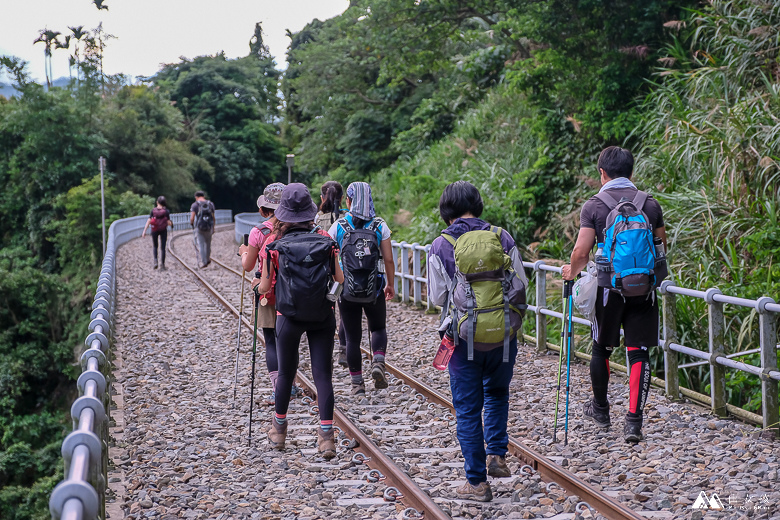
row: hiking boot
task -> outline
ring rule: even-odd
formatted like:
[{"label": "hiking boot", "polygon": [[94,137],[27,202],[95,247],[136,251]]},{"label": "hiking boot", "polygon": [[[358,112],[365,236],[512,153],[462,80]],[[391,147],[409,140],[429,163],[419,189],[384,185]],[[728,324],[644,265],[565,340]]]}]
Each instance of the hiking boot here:
[{"label": "hiking boot", "polygon": [[351,388],[351,394],[354,395],[365,395],[366,391],[364,382],[359,382],[361,383],[352,383]]},{"label": "hiking boot", "polygon": [[334,439],[334,429],[332,428],[325,432],[322,428],[318,428],[318,450],[323,458],[328,459],[333,459],[336,455],[336,449]]},{"label": "hiking boot", "polygon": [[388,383],[385,372],[385,367],[384,363],[374,362],[372,365],[371,376],[374,381],[375,389],[383,389],[388,388]]},{"label": "hiking boot", "polygon": [[297,385],[293,384],[291,390],[291,397],[294,397],[303,393],[303,390],[299,387]]},{"label": "hiking boot", "polygon": [[492,477],[500,478],[505,477],[510,477],[511,473],[507,465],[504,457],[497,455],[488,455],[487,460],[487,474]]},{"label": "hiking boot", "polygon": [[164,262],[161,262],[160,266],[160,270],[165,270],[167,269]]},{"label": "hiking boot", "polygon": [[269,396],[264,399],[264,403],[267,405],[274,405],[275,403],[275,392],[272,392]]},{"label": "hiking boot", "polygon": [[603,429],[607,429],[611,426],[611,422],[609,412],[609,405],[601,406],[595,403],[592,398],[586,402],[583,408],[583,414],[590,419],[599,427]]},{"label": "hiking boot", "polygon": [[282,424],[278,424],[275,415],[272,419],[272,423],[268,433],[269,442],[273,449],[283,450],[286,439],[288,422],[286,421]]},{"label": "hiking boot", "polygon": [[456,493],[459,499],[466,500],[474,500],[482,502],[489,502],[493,499],[491,487],[487,482],[482,482],[477,487],[467,481],[461,486],[456,489]]},{"label": "hiking boot", "polygon": [[347,360],[346,351],[345,347],[340,346],[338,349],[338,353],[337,364],[345,368],[348,368],[348,364]]},{"label": "hiking boot", "polygon": [[153,267],[153,269],[157,269],[158,267],[158,261],[156,257],[154,260]]},{"label": "hiking boot", "polygon": [[633,417],[629,415],[626,415],[624,429],[624,437],[626,442],[631,443],[637,443],[643,439],[642,428],[642,424],[643,420],[642,416],[638,417]]}]

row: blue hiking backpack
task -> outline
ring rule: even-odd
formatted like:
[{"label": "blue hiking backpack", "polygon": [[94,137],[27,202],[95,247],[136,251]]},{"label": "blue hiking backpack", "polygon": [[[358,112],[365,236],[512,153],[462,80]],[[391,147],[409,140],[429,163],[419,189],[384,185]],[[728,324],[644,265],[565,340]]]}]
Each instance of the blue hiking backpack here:
[{"label": "blue hiking backpack", "polygon": [[604,235],[603,259],[596,259],[600,269],[599,285],[608,287],[626,297],[648,295],[659,283],[654,271],[656,264],[656,251],[653,239],[653,227],[643,210],[648,194],[639,190],[633,200],[622,199],[618,201],[605,190],[595,196],[611,210],[606,219]]}]

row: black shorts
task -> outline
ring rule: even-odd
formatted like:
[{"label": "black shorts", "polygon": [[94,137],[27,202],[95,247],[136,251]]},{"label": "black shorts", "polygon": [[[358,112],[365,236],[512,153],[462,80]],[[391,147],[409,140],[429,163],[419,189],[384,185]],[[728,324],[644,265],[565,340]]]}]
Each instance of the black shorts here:
[{"label": "black shorts", "polygon": [[595,311],[596,320],[592,325],[593,340],[603,347],[616,347],[620,345],[620,331],[622,326],[625,336],[624,345],[628,347],[644,347],[657,346],[659,342],[659,315],[657,294],[653,293],[647,296],[639,296],[623,298],[619,293],[598,287]]}]

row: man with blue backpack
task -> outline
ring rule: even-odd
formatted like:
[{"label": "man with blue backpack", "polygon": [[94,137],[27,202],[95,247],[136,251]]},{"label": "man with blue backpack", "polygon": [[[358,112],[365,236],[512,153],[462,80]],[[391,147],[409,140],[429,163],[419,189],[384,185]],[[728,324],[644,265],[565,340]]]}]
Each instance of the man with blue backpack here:
[{"label": "man with blue backpack", "polygon": [[649,348],[658,345],[659,329],[658,303],[655,289],[666,275],[666,234],[661,207],[657,201],[646,193],[638,190],[632,182],[634,159],[630,151],[616,146],[609,146],[599,154],[598,165],[602,187],[598,194],[590,198],[582,207],[580,230],[568,265],[562,266],[564,280],[572,280],[586,265],[593,247],[597,245],[596,258],[599,278],[594,320],[592,324],[593,344],[590,368],[593,396],[585,405],[582,413],[603,429],[609,428],[611,424],[607,395],[609,375],[609,358],[614,349],[619,346],[622,325],[630,367],[628,411],[625,418],[624,437],[627,442],[636,443],[642,439],[643,412],[650,386]]}]

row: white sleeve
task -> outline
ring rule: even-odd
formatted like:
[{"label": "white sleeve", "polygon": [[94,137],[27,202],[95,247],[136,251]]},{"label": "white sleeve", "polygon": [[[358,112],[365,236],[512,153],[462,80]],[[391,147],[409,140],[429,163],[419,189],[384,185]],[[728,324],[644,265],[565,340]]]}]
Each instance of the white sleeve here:
[{"label": "white sleeve", "polygon": [[510,251],[509,255],[512,261],[512,266],[517,273],[523,282],[525,287],[528,288],[528,280],[526,275],[525,270],[521,256],[516,246],[514,246]]},{"label": "white sleeve", "polygon": [[386,240],[390,238],[391,236],[391,231],[388,226],[387,223],[384,219],[378,218],[380,221],[379,231],[381,232],[382,240]]},{"label": "white sleeve", "polygon": [[446,303],[446,299],[451,285],[451,279],[447,273],[440,259],[437,255],[431,254],[428,258],[428,264],[427,268],[428,280],[427,288],[429,301],[435,305],[442,306]]}]

